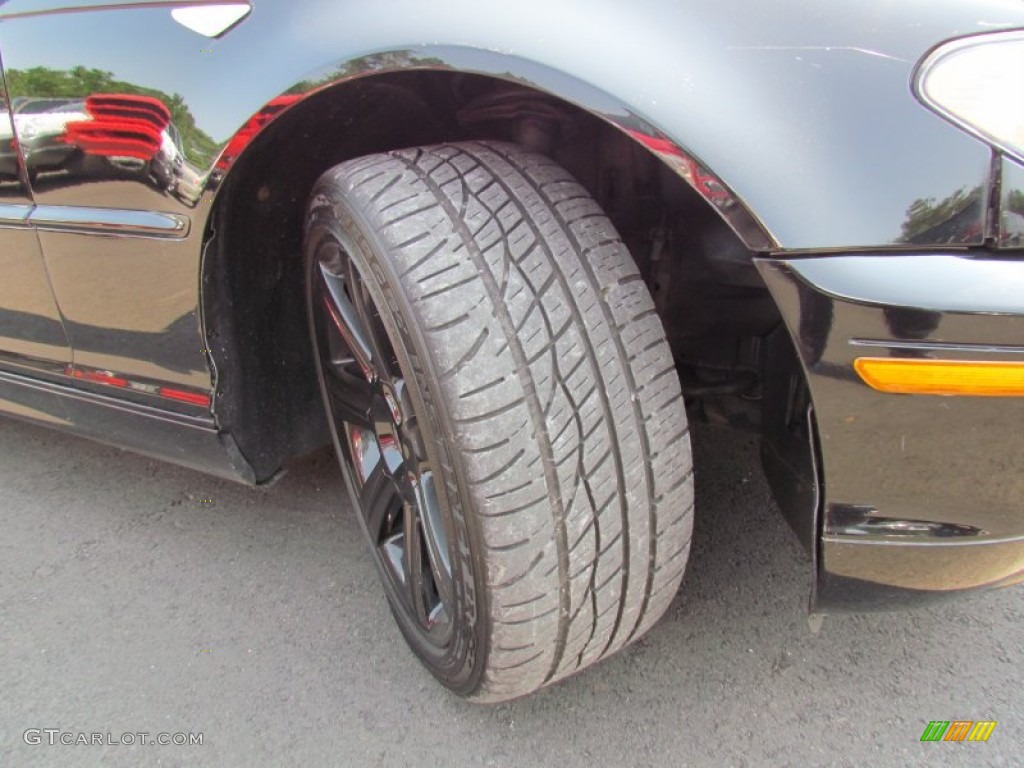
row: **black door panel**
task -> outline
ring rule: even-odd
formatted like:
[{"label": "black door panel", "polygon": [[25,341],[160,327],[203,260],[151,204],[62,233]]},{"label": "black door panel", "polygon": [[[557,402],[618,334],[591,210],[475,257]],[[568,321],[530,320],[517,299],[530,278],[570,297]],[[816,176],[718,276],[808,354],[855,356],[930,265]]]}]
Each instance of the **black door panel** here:
[{"label": "black door panel", "polygon": [[32,209],[32,199],[26,186],[11,118],[3,93],[0,93],[0,360],[29,367],[62,368],[72,360],[67,338],[45,269],[36,232],[27,223]]},{"label": "black door panel", "polygon": [[65,320],[76,368],[109,371],[128,380],[207,391],[212,383],[198,309],[198,278],[207,205],[200,203],[219,144],[197,121],[184,94],[192,94],[215,74],[217,62],[205,52],[213,43],[175,20],[166,4],[135,3],[123,9],[116,4],[74,3],[75,11],[54,13],[56,3],[20,1],[3,5],[0,34],[14,123],[23,136],[22,148],[36,206],[27,220],[36,229],[56,300]]}]

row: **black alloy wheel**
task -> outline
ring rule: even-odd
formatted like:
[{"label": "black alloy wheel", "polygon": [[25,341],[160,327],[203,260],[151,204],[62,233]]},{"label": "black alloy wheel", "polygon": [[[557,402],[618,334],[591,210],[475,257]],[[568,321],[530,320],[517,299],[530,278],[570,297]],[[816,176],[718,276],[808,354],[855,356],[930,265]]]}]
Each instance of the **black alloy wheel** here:
[{"label": "black alloy wheel", "polygon": [[375,304],[350,257],[336,241],[325,241],[318,250],[313,277],[313,301],[317,343],[330,404],[333,427],[352,473],[364,530],[389,581],[407,613],[429,641],[443,648],[450,636],[454,594],[449,549],[451,539],[441,514],[431,464],[425,453],[406,380]]}]

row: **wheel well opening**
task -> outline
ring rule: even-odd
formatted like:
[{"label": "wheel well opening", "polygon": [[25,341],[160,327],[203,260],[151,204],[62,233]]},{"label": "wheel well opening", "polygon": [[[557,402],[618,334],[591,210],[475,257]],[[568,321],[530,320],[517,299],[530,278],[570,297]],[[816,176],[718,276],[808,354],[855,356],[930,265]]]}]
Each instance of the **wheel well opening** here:
[{"label": "wheel well opening", "polygon": [[546,155],[572,172],[604,208],[627,244],[656,302],[690,403],[703,415],[759,428],[764,340],[782,321],[753,264],[753,255],[720,217],[678,174],[633,138],[585,110],[518,83],[480,75],[422,70],[379,74],[353,80],[312,95],[275,119],[256,137],[223,182],[210,218],[202,276],[204,322],[217,376],[215,410],[221,427],[230,433],[263,482],[288,459],[327,442],[307,335],[301,254],[303,215],[309,190],[322,172],[345,160],[374,153],[441,142],[492,139],[514,142]]}]

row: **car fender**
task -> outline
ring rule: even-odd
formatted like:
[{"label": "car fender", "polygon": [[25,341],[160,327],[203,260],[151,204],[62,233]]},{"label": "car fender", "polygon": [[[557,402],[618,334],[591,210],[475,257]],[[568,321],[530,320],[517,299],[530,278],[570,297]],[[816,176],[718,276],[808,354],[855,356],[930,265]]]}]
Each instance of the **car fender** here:
[{"label": "car fender", "polygon": [[[720,181],[736,205],[718,207],[753,250],[791,251],[982,243],[991,161],[990,149],[931,113],[912,96],[911,82],[916,64],[934,45],[952,37],[1024,25],[1024,5],[1000,0],[943,2],[923,15],[910,6],[879,1],[822,10],[795,0],[745,8],[742,17],[729,7],[653,0],[642,3],[542,3],[535,0],[499,7],[453,1],[428,8],[408,0],[377,4],[316,2],[294,6],[263,2],[227,41],[265,38],[280,55],[250,60],[254,80],[286,86],[262,96],[240,128],[251,133],[251,122],[272,99],[341,85],[345,80],[393,70],[430,68],[479,73],[524,82],[580,106],[627,130],[671,141],[670,156],[686,156]],[[965,200],[957,226],[916,232],[911,209],[959,196]]]}]

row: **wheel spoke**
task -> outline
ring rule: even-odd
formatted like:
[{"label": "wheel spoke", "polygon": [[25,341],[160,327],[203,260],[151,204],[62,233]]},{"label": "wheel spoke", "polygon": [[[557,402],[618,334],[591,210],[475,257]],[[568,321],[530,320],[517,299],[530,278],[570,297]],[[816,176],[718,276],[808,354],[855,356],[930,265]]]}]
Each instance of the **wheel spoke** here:
[{"label": "wheel spoke", "polygon": [[401,439],[406,447],[406,451],[409,461],[414,464],[418,464],[426,460],[425,450],[421,439],[417,416],[412,404],[408,388],[403,378],[397,378],[394,382],[393,409],[396,413],[395,419],[400,428]]},{"label": "wheel spoke", "polygon": [[380,546],[381,555],[386,568],[390,571],[397,587],[403,596],[406,592],[406,581],[404,559],[404,535],[399,533],[392,536],[385,540]]},{"label": "wheel spoke", "polygon": [[424,529],[426,547],[435,584],[441,601],[451,603],[454,599],[454,589],[452,584],[449,545],[435,491],[433,472],[424,472],[417,487],[418,505],[422,512],[421,517]]},{"label": "wheel spoke", "polygon": [[[325,290],[323,302],[334,327],[343,339],[367,380],[372,382],[376,377],[374,365],[374,356],[370,341],[370,337],[361,316],[346,292],[345,280],[329,270],[326,265],[320,263],[319,269]],[[357,289],[350,287],[350,292],[355,293]]]},{"label": "wheel spoke", "polygon": [[376,431],[373,409],[373,389],[366,380],[339,367],[332,366],[325,371],[325,380],[332,410],[336,419],[371,431]]},{"label": "wheel spoke", "polygon": [[379,424],[378,439],[387,470],[403,497],[408,500],[408,494],[404,486],[407,475],[404,464],[404,457],[401,451],[399,442],[394,433],[389,429],[390,425]]},{"label": "wheel spoke", "polygon": [[382,458],[370,471],[359,491],[360,508],[370,539],[378,546],[390,535],[396,516],[400,514],[402,501],[387,468],[386,463]]},{"label": "wheel spoke", "polygon": [[438,647],[449,641],[456,602],[449,548],[451,543],[434,487],[434,475],[427,455],[407,382],[376,304],[351,258],[336,241],[320,251],[313,282],[314,336],[333,427],[355,486],[362,523],[403,613]]},{"label": "wheel spoke", "polygon": [[352,297],[352,304],[366,333],[365,338],[374,362],[374,371],[382,381],[392,382],[395,364],[394,355],[383,328],[378,314],[373,305],[364,282],[359,275],[350,259],[347,266],[349,291]]},{"label": "wheel spoke", "polygon": [[424,573],[424,564],[422,558],[423,551],[419,516],[415,504],[405,504],[403,520],[403,543],[404,547],[405,581],[411,605],[417,619],[421,625],[426,625],[429,611],[426,601]]},{"label": "wheel spoke", "polygon": [[360,485],[366,482],[373,470],[381,461],[380,445],[375,434],[370,430],[350,425],[345,425],[344,431],[347,436],[352,463],[358,475]]}]

